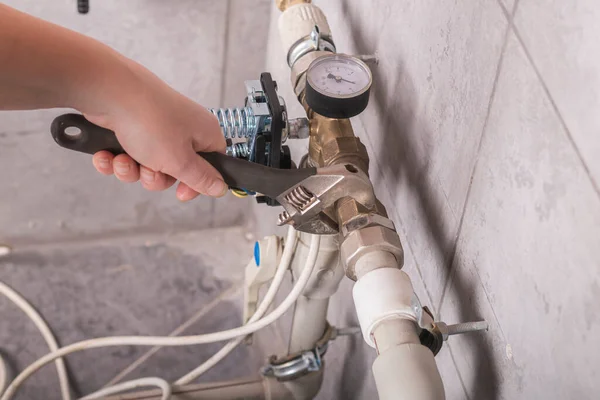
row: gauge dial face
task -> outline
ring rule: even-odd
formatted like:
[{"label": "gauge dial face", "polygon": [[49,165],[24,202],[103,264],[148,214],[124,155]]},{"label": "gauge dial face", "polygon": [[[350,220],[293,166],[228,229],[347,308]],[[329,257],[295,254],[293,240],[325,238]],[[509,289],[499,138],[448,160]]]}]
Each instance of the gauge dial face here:
[{"label": "gauge dial face", "polygon": [[372,83],[372,76],[370,70],[362,61],[350,56],[337,54],[323,57],[314,61],[307,73],[307,78],[311,87],[325,96],[336,98],[351,98],[360,95],[369,89]]}]

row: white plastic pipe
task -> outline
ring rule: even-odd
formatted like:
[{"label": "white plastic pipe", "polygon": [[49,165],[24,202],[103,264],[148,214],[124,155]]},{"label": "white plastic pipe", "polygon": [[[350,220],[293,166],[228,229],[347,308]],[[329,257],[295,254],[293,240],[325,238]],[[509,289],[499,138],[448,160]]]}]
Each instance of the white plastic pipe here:
[{"label": "white plastic pipe", "polygon": [[416,323],[410,320],[401,318],[392,318],[380,323],[374,330],[373,335],[379,355],[375,361],[372,368],[380,400],[441,400],[445,399],[443,384],[432,352],[426,347],[421,345],[418,336]]},{"label": "white plastic pipe", "polygon": [[[365,340],[372,346],[381,349],[373,367],[374,374],[380,399],[385,400],[443,400],[445,396],[441,379],[431,351],[420,344],[416,332],[416,316],[411,304],[413,290],[410,277],[398,269],[397,261],[392,254],[382,251],[369,254],[357,262],[356,269],[358,279],[353,292],[357,312]],[[331,31],[324,14],[319,8],[311,4],[300,4],[288,8],[279,18],[279,32],[284,51],[288,54],[289,50],[294,44],[308,36],[316,24],[321,32],[329,35]],[[316,336],[316,332],[322,328],[318,324],[308,322],[311,336]],[[306,344],[296,339],[294,348],[300,348]],[[296,334],[302,336],[307,333],[295,328]],[[297,313],[294,320],[307,320]],[[305,291],[307,302],[313,297]],[[293,71],[292,75],[304,72],[306,65],[303,71]]]},{"label": "white plastic pipe", "polygon": [[[271,378],[264,378],[260,379],[241,379],[237,380],[188,385],[180,387],[174,387],[172,391],[172,400],[237,400],[241,399],[250,400],[288,400],[293,398],[291,394],[283,383]],[[104,400],[161,400],[161,390],[152,389],[128,394],[123,394],[104,398]]]},{"label": "white plastic pipe", "polygon": [[312,299],[301,295],[296,303],[292,321],[292,325],[288,350],[289,355],[290,354],[315,348],[315,343],[322,337],[326,329],[329,299]]},{"label": "white plastic pipe", "polygon": [[[288,352],[293,353],[314,348],[315,344],[325,332],[327,311],[330,297],[336,292],[344,275],[343,268],[340,261],[338,235],[321,235],[321,244],[314,269],[302,296],[298,299],[294,311]],[[300,233],[296,250],[292,264],[292,270],[295,276],[301,272],[304,260],[307,256],[312,235],[307,233]]]},{"label": "white plastic pipe", "polygon": [[320,8],[310,3],[304,3],[290,6],[280,15],[278,23],[279,32],[284,52],[287,54],[291,47],[300,40],[309,36],[315,25],[319,27],[320,32],[325,35],[331,35],[331,31],[325,15]]},{"label": "white plastic pipe", "polygon": [[409,275],[396,268],[378,268],[359,278],[353,289],[353,296],[358,318],[364,339],[371,347],[375,347],[375,342],[373,338],[374,330],[377,325],[388,319],[402,318],[416,322],[417,318],[415,311],[412,306],[413,289]]},{"label": "white plastic pipe", "polygon": [[395,346],[380,354],[373,364],[372,370],[380,400],[444,400],[445,396],[443,384],[432,352],[423,345],[409,343],[399,346]]},{"label": "white plastic pipe", "polygon": [[409,276],[397,268],[391,268],[392,259],[387,252],[374,252],[364,259],[385,268],[377,268],[360,276],[353,289],[353,295],[359,320],[365,341],[377,350],[379,354],[372,367],[380,400],[445,400],[443,384],[432,352],[420,343],[417,332],[417,319],[411,303],[413,288]]},{"label": "white plastic pipe", "polygon": [[132,336],[97,338],[74,343],[52,352],[40,358],[25,369],[14,379],[0,398],[2,400],[10,400],[24,381],[45,365],[57,359],[72,353],[93,348],[128,345],[169,346],[180,346],[210,343],[247,335],[265,327],[279,318],[292,306],[303,291],[313,271],[319,249],[320,239],[319,235],[312,235],[311,244],[305,267],[293,288],[280,305],[268,315],[257,321],[240,327],[210,334],[175,337]]}]

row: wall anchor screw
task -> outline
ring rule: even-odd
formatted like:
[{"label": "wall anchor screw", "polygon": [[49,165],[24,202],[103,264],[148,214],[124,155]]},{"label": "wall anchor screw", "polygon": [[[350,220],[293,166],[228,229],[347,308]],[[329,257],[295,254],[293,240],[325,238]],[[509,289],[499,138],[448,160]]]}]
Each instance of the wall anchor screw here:
[{"label": "wall anchor screw", "polygon": [[475,321],[477,322],[457,323],[459,324],[448,325],[443,322],[434,322],[435,325],[442,335],[444,341],[448,339],[449,336],[473,332],[483,331],[487,331],[489,328],[489,324],[485,321]]}]

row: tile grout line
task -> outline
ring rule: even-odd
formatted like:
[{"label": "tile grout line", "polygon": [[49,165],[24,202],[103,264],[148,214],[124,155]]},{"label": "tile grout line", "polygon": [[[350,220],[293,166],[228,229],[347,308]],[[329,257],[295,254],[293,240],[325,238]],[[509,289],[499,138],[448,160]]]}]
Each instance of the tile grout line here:
[{"label": "tile grout line", "polygon": [[519,4],[520,0],[515,0],[515,3],[513,4],[513,8],[511,12],[511,14],[509,22],[512,23],[514,21],[514,17],[516,14],[517,8]]},{"label": "tile grout line", "polygon": [[[417,273],[425,291],[426,296],[427,295],[430,307],[434,308],[433,300],[433,296],[432,296],[425,280],[424,280],[421,268],[411,244],[408,238],[408,232],[406,231],[405,224],[400,214],[398,213],[397,208],[394,207],[393,213],[401,226],[402,232],[406,240],[405,242],[409,249],[412,255]],[[375,161],[377,165],[377,170],[382,178],[385,178],[385,171],[381,167],[378,156],[377,158],[376,156]],[[372,151],[374,148],[369,135],[366,135],[365,140],[369,145]],[[386,186],[386,192],[390,200],[393,199],[392,193],[390,191],[389,187]],[[435,315],[438,311],[433,309],[432,311]],[[359,120],[363,126],[362,120]]]},{"label": "tile grout line", "polygon": [[[433,297],[422,274],[421,268],[411,244],[408,238],[402,218],[396,213],[396,217],[400,222],[401,228],[402,226],[402,231],[407,240],[406,239],[406,244],[411,252],[416,270],[418,275],[420,279],[428,299],[429,306],[434,309]],[[435,309],[431,310],[434,315],[437,314],[439,310]]]},{"label": "tile grout line", "polygon": [[169,238],[174,236],[195,233],[203,233],[210,230],[215,230],[244,229],[244,225],[227,225],[218,227],[200,227],[186,226],[180,229],[170,229],[166,230],[150,229],[141,232],[127,229],[123,230],[113,230],[81,235],[78,237],[65,237],[54,239],[28,240],[28,237],[19,237],[11,239],[3,239],[3,243],[9,244],[13,248],[13,252],[18,251],[37,250],[41,248],[51,248],[59,246],[70,246],[87,245],[95,243],[112,242],[119,239],[128,239],[135,240],[143,238],[154,237]]},{"label": "tile grout line", "polygon": [[495,320],[502,335],[502,338],[505,343],[508,343],[507,338],[497,315],[494,308],[492,307],[492,303],[484,284],[479,273],[476,268],[474,270],[477,275],[479,282],[486,297],[487,302],[490,304],[490,307]]},{"label": "tile grout line", "polygon": [[[482,147],[487,129],[492,106],[495,98],[498,83],[508,42],[508,39],[512,24],[512,19],[516,11],[519,0],[516,0],[510,16],[499,0],[498,3],[507,20],[507,25],[504,40],[500,54],[498,65],[489,102],[485,120],[478,146],[476,159],[472,169],[468,188],[460,219],[453,250],[452,250],[450,270],[443,288],[439,304],[439,313],[441,317],[441,310],[445,299],[449,284],[454,277],[457,271],[457,265],[456,255],[459,242],[464,224],[464,220],[472,188],[474,176],[478,166]],[[470,398],[449,342],[447,344],[449,353],[460,383],[467,400],[470,400]],[[484,292],[493,314],[503,336],[505,336],[488,295],[484,287]],[[478,277],[480,284],[484,286],[480,276],[475,266],[475,271]]]},{"label": "tile grout line", "polygon": [[549,101],[553,110],[558,118],[561,125],[564,131],[587,175],[590,182],[599,199],[600,199],[600,187],[592,175],[590,170],[577,145],[562,115],[559,110],[558,106],[554,100],[546,83],[543,78],[541,73],[538,68],[521,35],[514,22],[514,17],[516,13],[520,0],[515,0],[515,3],[509,21],[511,27],[521,47],[537,78],[541,85],[543,90]]},{"label": "tile grout line", "polygon": [[224,107],[225,93],[226,89],[227,77],[226,73],[227,71],[227,60],[229,53],[229,46],[230,26],[229,21],[231,18],[231,0],[226,0],[225,17],[225,22],[224,20],[225,29],[223,35],[223,51],[222,55],[221,68],[222,72],[221,75],[220,96],[219,103],[220,107]]},{"label": "tile grout line", "polygon": [[[228,23],[231,18],[231,0],[226,1],[224,23],[225,28],[223,34],[223,51],[221,63],[221,77],[219,99],[219,107],[224,107],[225,95],[227,84],[227,60],[229,53],[229,48],[230,24]],[[214,229],[216,220],[216,206],[215,199],[211,197],[210,204],[210,220],[209,227]]]},{"label": "tile grout line", "polygon": [[470,400],[466,386],[461,375],[459,371],[459,369],[449,342],[446,342],[446,346],[447,346],[450,357],[457,373],[458,378],[462,388],[463,388],[464,393],[467,400]]},{"label": "tile grout line", "polygon": [[[237,282],[221,293],[212,300],[206,305],[201,307],[199,310],[171,332],[167,336],[172,337],[178,336],[187,330],[192,325],[200,320],[217,306],[222,301],[231,297],[239,292],[243,286],[241,282]],[[165,346],[154,346],[142,355],[116,375],[102,387],[107,387],[118,382],[128,375],[144,363]]]},{"label": "tile grout line", "polygon": [[594,178],[585,160],[582,155],[579,147],[576,143],[572,135],[571,131],[568,127],[558,107],[551,94],[549,89],[544,80],[540,72],[524,42],[517,27],[511,21],[511,28],[536,76],[541,86],[567,137],[579,160],[585,171],[594,191],[600,200],[600,187]]},{"label": "tile grout line", "polygon": [[[456,233],[454,245],[448,258],[450,261],[450,269],[442,290],[442,294],[438,306],[439,313],[441,317],[441,309],[444,302],[450,281],[450,279],[454,274],[457,249],[460,240],[466,212],[473,184],[473,179],[479,163],[481,149],[483,144],[488,125],[491,110],[495,97],[499,78],[507,45],[511,24],[508,20],[495,76],[484,123],[479,139],[475,161],[471,171],[469,183],[465,200],[460,217],[458,229]],[[505,8],[501,5],[503,12],[505,12]]]}]

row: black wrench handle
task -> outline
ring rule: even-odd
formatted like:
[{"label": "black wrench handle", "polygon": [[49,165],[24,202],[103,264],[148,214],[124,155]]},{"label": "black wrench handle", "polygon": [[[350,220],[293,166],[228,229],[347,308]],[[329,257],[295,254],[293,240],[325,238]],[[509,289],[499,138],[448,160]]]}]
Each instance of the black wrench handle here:
[{"label": "black wrench handle", "polygon": [[[288,170],[273,168],[244,160],[234,158],[218,152],[197,153],[210,163],[223,177],[226,184],[233,188],[243,188],[275,198],[285,191],[308,177],[316,174],[316,168],[307,168]],[[99,126],[87,120],[83,115],[70,113],[62,115],[54,119],[51,125],[51,134],[58,145],[64,148],[89,154],[94,154],[99,151],[106,150],[116,155],[126,153],[113,131]]]}]

